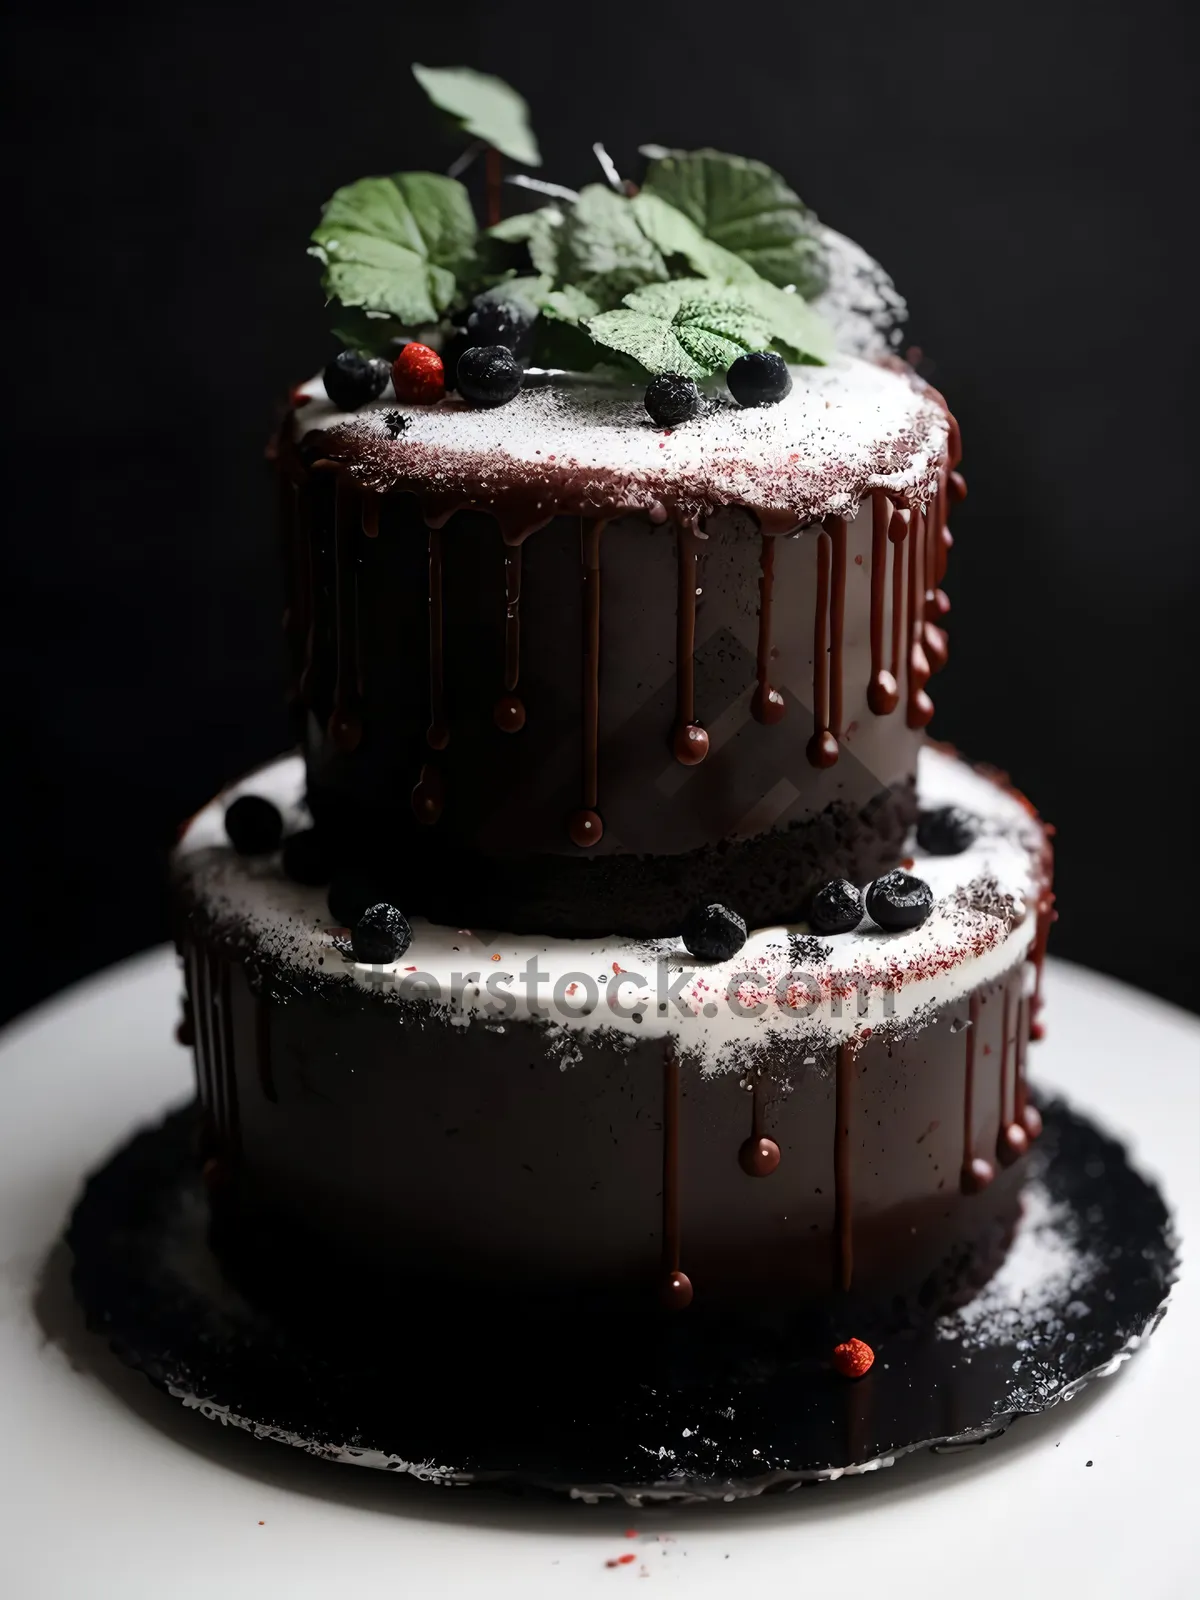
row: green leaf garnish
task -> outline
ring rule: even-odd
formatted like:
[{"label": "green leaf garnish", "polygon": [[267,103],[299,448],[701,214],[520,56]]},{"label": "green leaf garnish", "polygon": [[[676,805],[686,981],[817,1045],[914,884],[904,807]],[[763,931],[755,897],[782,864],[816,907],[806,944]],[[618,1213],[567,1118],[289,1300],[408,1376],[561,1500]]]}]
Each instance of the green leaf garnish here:
[{"label": "green leaf garnish", "polygon": [[781,176],[763,163],[711,150],[671,152],[650,161],[642,191],[664,200],[691,221],[706,239],[750,264],[761,277],[778,286],[792,285],[808,300],[825,288],[826,277],[821,247],[813,227],[815,218]]},{"label": "green leaf garnish", "polygon": [[483,141],[512,160],[527,166],[541,166],[541,155],[531,127],[528,107],[524,99],[501,79],[466,68],[431,68],[413,62],[413,74],[434,105],[455,119],[468,136]]},{"label": "green leaf garnish", "polygon": [[520,213],[504,219],[485,231],[484,239],[496,239],[508,244],[526,244],[534,271],[553,279],[558,274],[560,245],[562,236],[563,212],[558,206],[549,205],[530,212]]},{"label": "green leaf garnish", "polygon": [[624,309],[608,310],[586,320],[585,325],[595,342],[633,358],[650,373],[673,372],[700,379],[724,370],[747,351],[769,348],[771,341],[771,327],[735,289],[703,279],[683,279],[643,287],[624,295]]},{"label": "green leaf garnish", "polygon": [[577,202],[564,215],[558,254],[557,282],[578,288],[604,308],[615,308],[630,291],[651,283],[668,280],[669,272],[662,253],[642,230],[629,200],[601,183],[584,187]]},{"label": "green leaf garnish", "polygon": [[442,175],[417,172],[362,179],[337,191],[325,206],[310,251],[325,267],[322,282],[328,296],[346,306],[385,314],[413,327],[434,323],[455,301],[458,277],[468,274],[473,264],[476,224],[464,185]]},{"label": "green leaf garnish", "polygon": [[369,314],[358,308],[334,305],[332,332],[346,347],[368,356],[394,356],[396,345],[407,337],[407,331],[401,323],[387,315]]}]

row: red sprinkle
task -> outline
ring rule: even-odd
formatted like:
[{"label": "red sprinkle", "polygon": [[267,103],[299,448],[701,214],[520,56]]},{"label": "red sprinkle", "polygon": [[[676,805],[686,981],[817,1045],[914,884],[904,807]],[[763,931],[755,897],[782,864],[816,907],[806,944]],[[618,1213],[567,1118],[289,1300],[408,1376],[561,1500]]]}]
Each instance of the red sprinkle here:
[{"label": "red sprinkle", "polygon": [[401,349],[393,365],[393,381],[396,397],[400,401],[418,405],[433,404],[441,400],[445,392],[444,367],[440,354],[428,346],[412,341]]},{"label": "red sprinkle", "polygon": [[855,1337],[834,1347],[832,1357],[834,1367],[841,1376],[848,1378],[859,1378],[869,1371],[875,1360],[875,1354],[870,1345]]},{"label": "red sprinkle", "polygon": [[634,1539],[638,1537],[637,1529],[633,1528],[625,1529],[625,1537],[628,1539]]}]

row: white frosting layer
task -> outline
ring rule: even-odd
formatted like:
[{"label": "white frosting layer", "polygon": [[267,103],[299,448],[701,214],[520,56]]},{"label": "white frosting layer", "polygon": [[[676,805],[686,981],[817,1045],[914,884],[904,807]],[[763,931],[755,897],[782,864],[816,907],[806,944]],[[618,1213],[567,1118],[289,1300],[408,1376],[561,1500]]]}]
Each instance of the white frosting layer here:
[{"label": "white frosting layer", "polygon": [[868,921],[852,934],[816,937],[803,925],[756,929],[733,961],[697,962],[676,938],[655,941],[554,939],[442,927],[414,918],[412,944],[399,961],[387,966],[360,965],[344,954],[344,932],[331,925],[324,892],[287,881],[277,858],[239,859],[224,836],[223,809],[241,793],[259,794],[280,806],[288,831],[305,824],[301,757],[287,757],[251,775],[209,804],[190,822],[176,854],[177,871],[208,914],[286,965],[331,976],[348,975],[361,986],[429,1004],[431,1018],[449,1025],[499,1027],[536,1018],[556,1029],[566,1065],[580,1034],[605,1029],[630,1038],[671,1036],[708,1071],[737,1067],[755,1047],[784,1040],[815,1052],[849,1036],[920,1025],[926,1013],[1009,971],[1033,945],[1044,834],[1038,821],[1015,795],[951,755],[927,747],[921,754],[918,785],[922,808],[956,804],[977,815],[983,824],[977,842],[957,857],[933,857],[912,847],[913,872],[930,883],[936,900],[932,913],[919,930],[887,934]]},{"label": "white frosting layer", "polygon": [[[791,393],[776,405],[742,409],[727,398],[673,431],[655,428],[644,409],[643,386],[533,373],[512,403],[494,409],[473,409],[453,397],[432,406],[399,405],[389,396],[348,415],[333,408],[318,377],[303,387],[296,431],[336,430],[333,452],[363,485],[384,490],[400,485],[428,494],[502,504],[507,491],[551,515],[563,498],[660,514],[666,505],[700,513],[720,506],[739,505],[793,513],[799,521],[831,514],[850,515],[866,493],[875,487],[927,500],[947,443],[947,421],[941,405],[913,375],[841,354],[825,367],[793,367]],[[399,413],[406,422],[394,438],[386,418]]]}]

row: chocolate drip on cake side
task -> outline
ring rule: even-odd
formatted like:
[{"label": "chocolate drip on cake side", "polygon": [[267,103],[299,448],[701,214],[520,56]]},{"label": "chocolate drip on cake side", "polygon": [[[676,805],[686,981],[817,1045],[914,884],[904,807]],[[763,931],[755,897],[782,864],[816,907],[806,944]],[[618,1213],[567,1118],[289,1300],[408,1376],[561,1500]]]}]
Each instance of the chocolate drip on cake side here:
[{"label": "chocolate drip on cake side", "polygon": [[1010,1108],[1010,1083],[1019,1046],[1014,1027],[1019,1020],[1019,1000],[1014,1006],[1014,989],[1021,981],[1019,974],[1009,976],[1004,982],[1003,997],[1000,1086],[999,1095],[999,1128],[996,1145],[996,1158],[1002,1166],[1010,1165],[1028,1150],[1029,1140],[1024,1127],[1017,1117],[1017,1086],[1013,1081]]},{"label": "chocolate drip on cake side", "polygon": [[889,525],[888,537],[893,550],[892,585],[891,652],[890,676],[897,689],[897,704],[899,699],[900,676],[903,669],[903,649],[905,606],[905,564],[911,515],[908,510],[897,505],[893,509]]},{"label": "chocolate drip on cake side", "polygon": [[965,1060],[963,1102],[963,1154],[960,1175],[960,1191],[966,1195],[978,1193],[993,1181],[995,1174],[993,1166],[986,1158],[974,1154],[974,1099],[975,1075],[981,1008],[981,997],[977,991],[969,999],[968,1025],[965,1036]]},{"label": "chocolate drip on cake side", "polygon": [[674,757],[681,765],[692,766],[702,763],[709,751],[709,735],[695,720],[694,685],[695,677],[694,664],[697,599],[697,539],[695,531],[689,523],[681,521],[677,525],[677,556],[678,578],[676,666],[676,723],[673,742]]},{"label": "chocolate drip on cake side", "polygon": [[760,595],[756,669],[757,682],[751,705],[751,712],[756,721],[768,726],[778,723],[786,712],[786,705],[783,694],[770,683],[773,591],[776,535],[764,532],[760,536]]},{"label": "chocolate drip on cake side", "polygon": [[601,591],[600,550],[604,521],[600,519],[581,519],[580,527],[583,597],[582,792],[582,805],[570,818],[568,829],[572,842],[583,849],[597,844],[603,835],[603,823],[598,812],[598,767],[600,668],[600,615]]},{"label": "chocolate drip on cake side", "polygon": [[846,526],[843,517],[829,517],[818,536],[817,555],[817,590],[814,622],[813,673],[814,732],[808,743],[806,753],[810,765],[822,769],[835,765],[839,757],[839,737],[842,731],[843,679],[843,641],[845,616],[846,560]]},{"label": "chocolate drip on cake side", "polygon": [[693,1289],[690,1279],[681,1269],[681,1234],[679,1188],[679,1172],[680,1062],[673,1043],[668,1040],[664,1048],[662,1093],[663,1107],[662,1230],[662,1277],[660,1296],[663,1306],[670,1311],[683,1310],[692,1303]]},{"label": "chocolate drip on cake side", "polygon": [[358,611],[358,538],[361,532],[361,511],[358,494],[344,475],[339,475],[336,485],[334,546],[335,554],[335,678],[332,703],[327,729],[330,740],[339,751],[347,754],[357,748],[362,736],[362,725],[358,710],[360,690]]},{"label": "chocolate drip on cake side", "polygon": [[908,623],[909,635],[907,689],[907,723],[910,728],[924,728],[931,719],[934,708],[926,688],[931,673],[924,643],[926,586],[925,551],[926,515],[920,507],[913,505],[910,510],[908,572]]},{"label": "chocolate drip on cake side", "polygon": [[884,666],[884,622],[888,572],[889,533],[894,511],[889,497],[881,490],[872,493],[872,545],[870,587],[870,630],[871,674],[868,686],[868,707],[876,716],[892,714],[899,702],[899,693],[894,671]]},{"label": "chocolate drip on cake side", "polygon": [[834,1262],[833,1279],[835,1288],[847,1293],[852,1286],[854,1265],[853,1198],[853,1180],[851,1138],[856,1070],[856,1051],[852,1040],[838,1046],[835,1072],[834,1182]]},{"label": "chocolate drip on cake side", "polygon": [[504,542],[503,547],[505,590],[504,646],[504,693],[497,701],[493,710],[493,720],[497,728],[506,733],[515,733],[525,726],[526,712],[522,699],[516,693],[520,675],[520,611],[522,568],[522,545]]},{"label": "chocolate drip on cake side", "polygon": [[[449,742],[449,729],[446,721],[444,699],[444,618],[442,533],[440,528],[429,528],[428,533],[428,666],[430,703],[429,722],[426,732],[426,743],[434,751],[444,750]],[[441,816],[445,800],[444,778],[436,763],[424,763],[411,796],[412,808],[417,821],[425,825],[434,825]]]},{"label": "chocolate drip on cake side", "polygon": [[750,1135],[739,1148],[738,1157],[740,1167],[749,1177],[764,1178],[776,1171],[780,1164],[781,1154],[778,1142],[764,1135],[763,1118],[765,1092],[761,1074],[756,1073],[752,1085],[752,1106]]}]

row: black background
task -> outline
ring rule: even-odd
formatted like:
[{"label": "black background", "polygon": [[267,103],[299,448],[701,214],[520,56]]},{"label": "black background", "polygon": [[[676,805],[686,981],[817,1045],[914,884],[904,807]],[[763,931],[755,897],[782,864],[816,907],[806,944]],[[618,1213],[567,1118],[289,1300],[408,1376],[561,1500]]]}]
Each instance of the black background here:
[{"label": "black background", "polygon": [[638,142],[726,148],[778,166],[822,216],[885,261],[911,305],[910,331],[963,424],[970,497],[955,517],[951,672],[937,681],[935,733],[1008,769],[1059,828],[1057,951],[1195,1006],[1200,907],[1195,891],[1193,794],[1199,519],[1192,491],[1197,313],[1191,215],[1196,166],[1191,23],[1183,3],[825,4],[700,3],[335,5],[283,0],[235,7],[9,5],[5,27],[5,567],[0,624],[6,729],[2,828],[9,910],[0,1014],[12,1013],[83,973],[165,936],[164,861],[176,825],[228,778],[284,746],[270,487],[262,448],[284,394],[333,353],[306,236],[333,188],[370,172],[447,164],[456,152],[411,81],[407,63],[472,64],[509,78],[530,100],[549,176],[572,185],[596,177],[589,146],[602,138],[623,171],[636,172]]}]

